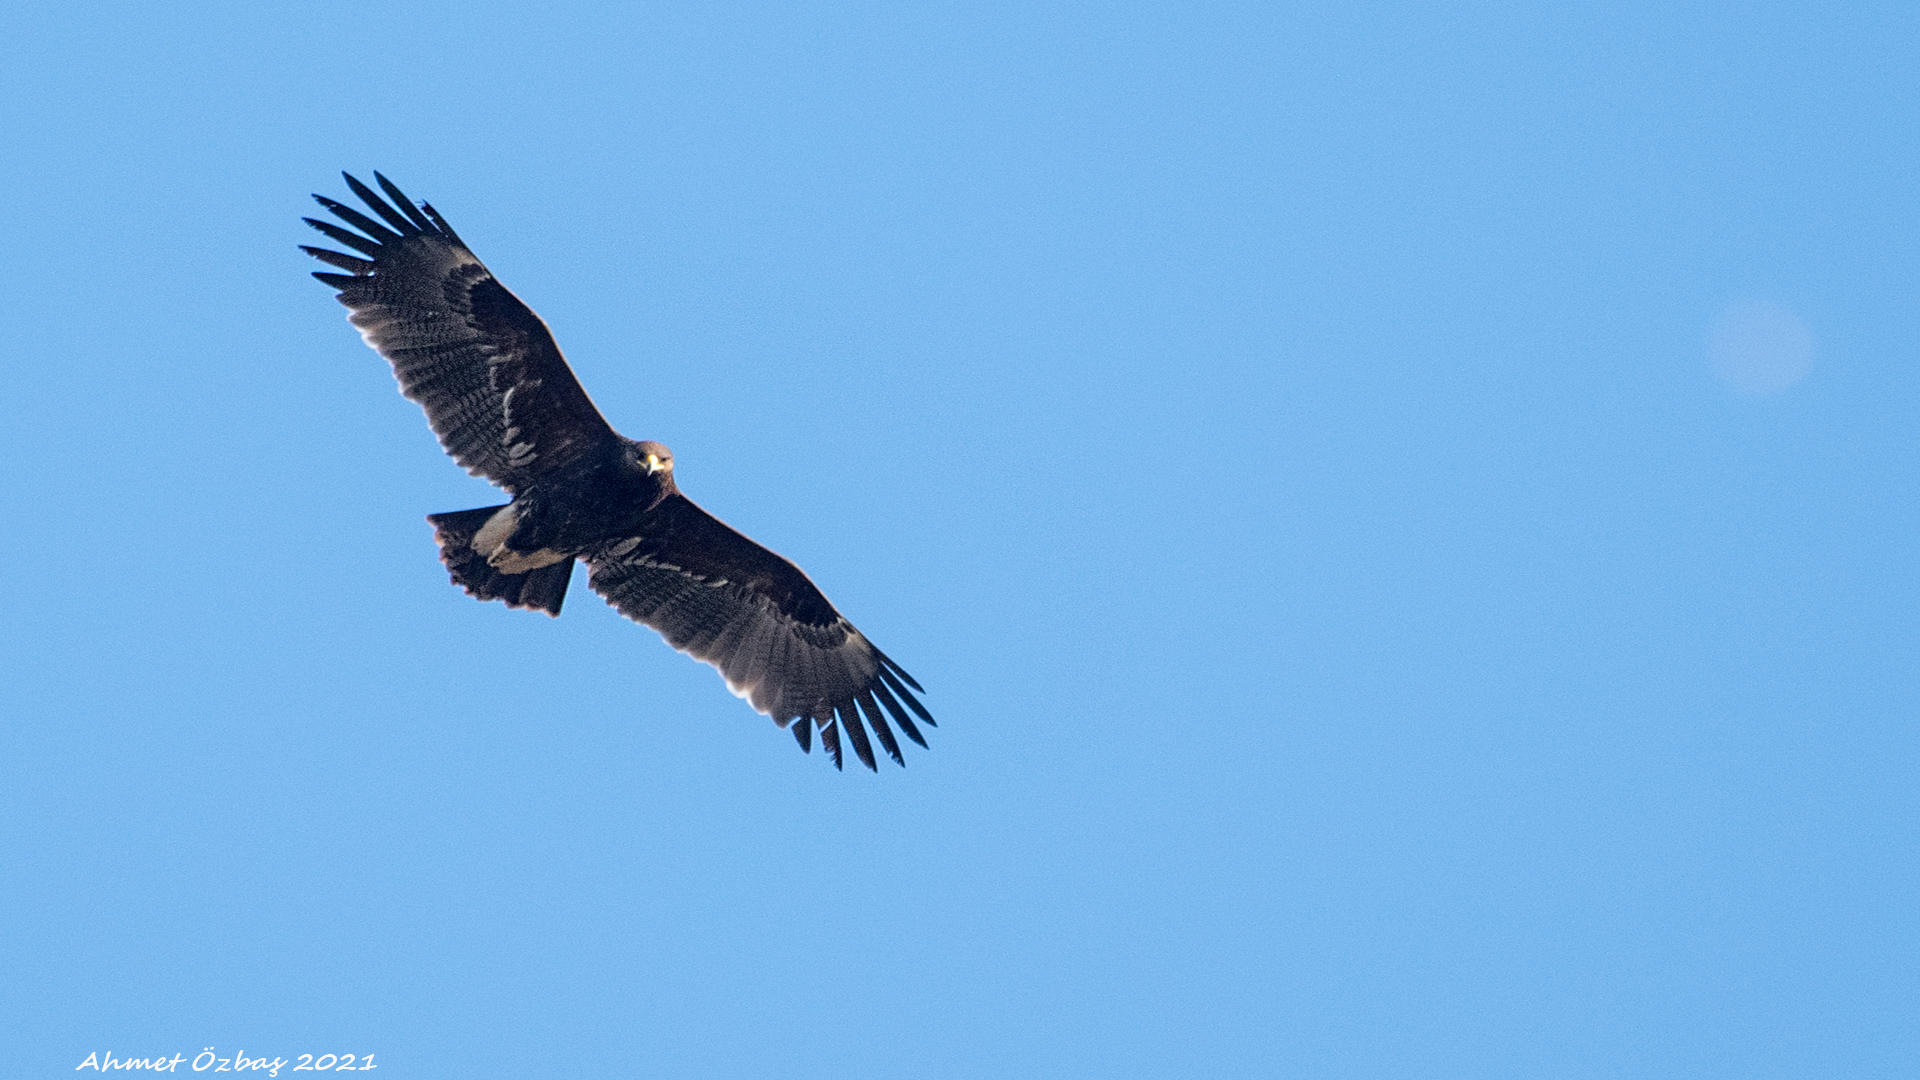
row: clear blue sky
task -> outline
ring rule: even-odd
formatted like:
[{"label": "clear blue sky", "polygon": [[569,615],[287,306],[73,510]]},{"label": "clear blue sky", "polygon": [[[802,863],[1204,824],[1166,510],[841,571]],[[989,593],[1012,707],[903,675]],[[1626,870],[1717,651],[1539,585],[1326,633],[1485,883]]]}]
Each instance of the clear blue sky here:
[{"label": "clear blue sky", "polygon": [[[70,1077],[87,1056],[373,1054],[381,1077],[1910,1077],[1916,1068],[1920,393],[1920,11],[1911,4],[1348,4],[112,4],[16,6],[0,44],[7,594],[0,645],[0,1076]],[[625,434],[667,442],[692,497],[808,570],[845,612],[924,683],[940,726],[902,769],[835,771],[726,692],[720,679],[578,589],[558,621],[471,600],[447,584],[422,517],[495,499],[450,462],[299,252],[311,191],[344,196],[339,169],[383,172],[442,211],[496,273],[548,320],[591,394]]]}]

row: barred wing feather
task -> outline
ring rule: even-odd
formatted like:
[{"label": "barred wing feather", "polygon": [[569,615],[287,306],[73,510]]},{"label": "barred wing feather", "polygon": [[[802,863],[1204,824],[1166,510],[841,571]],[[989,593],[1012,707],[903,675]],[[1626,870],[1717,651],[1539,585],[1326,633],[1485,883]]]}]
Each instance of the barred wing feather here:
[{"label": "barred wing feather", "polygon": [[367,342],[391,363],[403,393],[422,406],[445,451],[460,465],[512,492],[578,462],[616,436],[573,375],[543,320],[495,279],[430,205],[416,206],[378,172],[375,176],[391,203],[348,174],[347,183],[381,221],[318,194],[315,199],[348,227],[308,217],[309,225],[359,256],[311,246],[304,251],[348,273],[317,272],[314,276],[333,287]]},{"label": "barred wing feather", "polygon": [[888,717],[914,742],[926,746],[914,718],[932,725],[934,720],[914,695],[920,685],[841,616],[797,567],[725,525],[677,493],[656,509],[649,534],[612,541],[587,556],[590,586],[626,616],[657,630],[673,647],[717,668],[735,693],[791,731],[803,748],[810,748],[812,731],[818,726],[823,746],[840,766],[842,734],[851,742],[856,756],[871,769],[876,763],[867,728],[892,760],[905,764]]}]

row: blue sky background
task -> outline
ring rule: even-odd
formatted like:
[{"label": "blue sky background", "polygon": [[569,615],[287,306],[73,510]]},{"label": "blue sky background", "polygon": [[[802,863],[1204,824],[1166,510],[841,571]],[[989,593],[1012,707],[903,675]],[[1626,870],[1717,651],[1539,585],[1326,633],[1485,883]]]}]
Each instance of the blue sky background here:
[{"label": "blue sky background", "polygon": [[[66,1077],[88,1056],[374,1054],[382,1077],[1900,1077],[1916,1069],[1917,482],[1920,478],[1920,10],[1909,4],[1337,4],[21,5],[0,40],[0,188],[9,196],[0,306],[7,332],[7,611],[0,634],[0,1075]],[[925,686],[940,727],[903,769],[835,771],[580,585],[558,621],[473,601],[446,583],[422,515],[495,501],[448,460],[298,251],[313,191],[344,197],[339,169],[380,170],[445,214],[497,274],[543,315],[615,426],[671,445],[691,496],[802,567]]]}]

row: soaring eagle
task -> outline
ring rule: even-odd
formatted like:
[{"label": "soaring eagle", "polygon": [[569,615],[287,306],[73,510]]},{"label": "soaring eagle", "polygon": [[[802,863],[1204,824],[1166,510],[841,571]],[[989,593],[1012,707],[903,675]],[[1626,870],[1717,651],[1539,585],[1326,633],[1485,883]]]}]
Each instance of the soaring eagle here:
[{"label": "soaring eagle", "polygon": [[381,220],[317,194],[313,198],[350,228],[307,217],[307,224],[360,256],[303,245],[307,254],[347,272],[313,274],[335,290],[367,343],[390,362],[404,395],[420,404],[447,454],[471,474],[483,476],[512,496],[508,504],[428,516],[452,581],[477,598],[559,615],[575,559],[588,564],[588,585],[624,615],[657,630],[671,646],[717,668],[733,692],[786,728],[809,753],[814,727],[838,769],[843,731],[862,764],[876,768],[867,726],[893,761],[905,765],[888,715],[913,742],[927,746],[913,718],[933,724],[914,679],[848,622],[799,568],[727,526],[679,493],[672,452],[658,442],[628,440],[610,427],[579,384],[543,321],[498,281],[430,205],[414,203],[376,171],[385,199],[349,174],[345,183]]}]

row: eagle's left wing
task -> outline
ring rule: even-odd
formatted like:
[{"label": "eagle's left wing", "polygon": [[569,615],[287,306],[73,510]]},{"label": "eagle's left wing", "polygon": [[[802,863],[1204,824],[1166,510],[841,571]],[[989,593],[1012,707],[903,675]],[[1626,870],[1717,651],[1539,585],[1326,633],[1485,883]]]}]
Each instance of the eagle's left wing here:
[{"label": "eagle's left wing", "polygon": [[382,221],[318,194],[313,197],[357,233],[327,221],[304,219],[317,230],[365,257],[303,245],[308,254],[349,273],[316,272],[314,276],[334,288],[367,342],[391,363],[404,395],[421,404],[445,451],[469,471],[514,492],[541,476],[564,471],[617,437],[576,380],[543,320],[494,278],[430,205],[415,206],[395,185],[374,173],[391,204],[349,174],[346,183]]},{"label": "eagle's left wing", "polygon": [[841,764],[840,732],[844,730],[860,760],[872,770],[876,763],[861,713],[890,757],[905,765],[886,714],[916,743],[927,745],[912,717],[935,724],[914,693],[920,685],[839,614],[799,568],[722,523],[676,492],[651,513],[648,534],[615,540],[583,555],[590,569],[589,585],[625,615],[659,631],[671,646],[717,668],[735,693],[792,731],[803,749],[809,749],[814,725],[838,768]]}]

